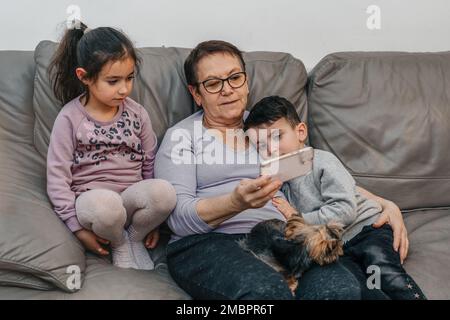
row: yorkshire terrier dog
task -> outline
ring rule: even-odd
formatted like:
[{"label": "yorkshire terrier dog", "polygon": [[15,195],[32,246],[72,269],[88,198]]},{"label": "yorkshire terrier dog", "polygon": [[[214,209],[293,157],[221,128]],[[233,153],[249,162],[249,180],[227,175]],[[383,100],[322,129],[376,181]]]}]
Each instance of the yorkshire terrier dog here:
[{"label": "yorkshire terrier dog", "polygon": [[249,234],[239,243],[242,248],[253,253],[257,257],[277,271],[283,274],[293,294],[294,294],[298,284],[297,279],[314,263],[321,265],[329,264],[337,260],[339,256],[343,254],[343,246],[342,239],[343,225],[336,223],[329,223],[325,225],[308,225],[300,215],[293,215],[285,222],[275,219],[263,221],[254,226]]}]

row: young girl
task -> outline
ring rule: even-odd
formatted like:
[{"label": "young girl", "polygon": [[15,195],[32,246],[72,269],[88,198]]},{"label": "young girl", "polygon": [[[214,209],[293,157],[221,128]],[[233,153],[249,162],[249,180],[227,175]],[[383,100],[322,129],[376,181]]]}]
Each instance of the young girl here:
[{"label": "young girl", "polygon": [[65,104],[55,121],[51,136],[47,160],[47,191],[56,213],[87,249],[101,255],[110,254],[101,245],[111,243],[113,264],[121,268],[153,269],[153,263],[143,243],[145,237],[147,248],[154,248],[159,237],[157,228],[168,216],[176,204],[175,190],[167,181],[152,179],[155,153],[157,143],[148,114],[143,107],[128,97],[132,89],[134,76],[138,69],[139,59],[131,41],[122,33],[112,28],[102,27],[91,30],[81,23],[80,28],[67,30],[49,68],[55,95]]}]

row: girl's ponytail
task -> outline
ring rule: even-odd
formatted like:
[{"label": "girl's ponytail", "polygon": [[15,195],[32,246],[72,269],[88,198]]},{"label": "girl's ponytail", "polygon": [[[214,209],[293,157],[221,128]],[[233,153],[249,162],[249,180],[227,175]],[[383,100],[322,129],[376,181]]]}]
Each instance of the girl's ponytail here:
[{"label": "girl's ponytail", "polygon": [[79,28],[68,29],[65,33],[57,50],[54,55],[49,67],[49,74],[55,96],[64,104],[70,101],[85,91],[85,89],[82,83],[77,77],[75,71],[78,66],[79,66],[77,56],[77,47],[79,42],[83,36],[87,26],[80,22]]}]

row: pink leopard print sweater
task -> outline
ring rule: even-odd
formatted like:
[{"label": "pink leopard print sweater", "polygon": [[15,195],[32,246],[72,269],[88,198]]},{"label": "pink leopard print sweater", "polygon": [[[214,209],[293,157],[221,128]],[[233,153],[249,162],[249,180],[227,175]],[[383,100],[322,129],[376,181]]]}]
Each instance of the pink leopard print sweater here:
[{"label": "pink leopard print sweater", "polygon": [[132,99],[128,98],[121,104],[114,119],[108,122],[101,122],[93,119],[87,112],[77,97],[63,107],[55,122],[51,135],[47,158],[47,191],[56,213],[65,223],[72,232],[82,229],[76,217],[75,206],[76,197],[87,190],[100,188],[115,191],[119,193],[131,185],[144,179],[153,178],[153,169],[157,140],[148,114],[144,108]]}]

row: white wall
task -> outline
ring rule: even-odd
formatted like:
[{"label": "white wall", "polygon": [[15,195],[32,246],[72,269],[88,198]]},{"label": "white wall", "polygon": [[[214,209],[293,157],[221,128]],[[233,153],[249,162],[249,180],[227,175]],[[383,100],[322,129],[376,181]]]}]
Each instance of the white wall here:
[{"label": "white wall", "polygon": [[[230,0],[44,0],[0,0],[0,50],[32,50],[41,39],[58,40],[67,17],[66,10],[71,3],[80,6],[82,19],[91,27],[108,25],[121,28],[135,41],[137,46],[170,46],[193,47],[199,42],[208,39],[222,39],[232,42],[245,51],[261,50],[289,52],[302,60],[309,69],[322,57],[330,52],[355,50],[436,51],[450,50],[450,0]],[[369,30],[366,25],[369,14],[365,12],[369,5],[377,5],[381,10],[381,30]]]}]

